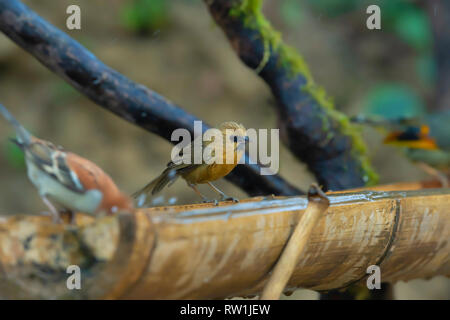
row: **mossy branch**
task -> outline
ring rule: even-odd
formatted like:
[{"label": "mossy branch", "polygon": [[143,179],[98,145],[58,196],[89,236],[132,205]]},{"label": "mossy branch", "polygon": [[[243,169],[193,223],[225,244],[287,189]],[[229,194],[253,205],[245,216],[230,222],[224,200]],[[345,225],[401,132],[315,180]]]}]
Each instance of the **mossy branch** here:
[{"label": "mossy branch", "polygon": [[369,163],[365,145],[359,133],[350,123],[348,118],[342,113],[336,110],[332,102],[326,95],[324,90],[316,84],[304,60],[294,49],[283,43],[280,33],[274,30],[261,12],[262,0],[213,0],[205,2],[212,16],[223,29],[235,51],[246,65],[255,70],[269,86],[277,101],[279,117],[283,140],[296,157],[305,162],[325,189],[339,190],[376,183],[377,177]]}]

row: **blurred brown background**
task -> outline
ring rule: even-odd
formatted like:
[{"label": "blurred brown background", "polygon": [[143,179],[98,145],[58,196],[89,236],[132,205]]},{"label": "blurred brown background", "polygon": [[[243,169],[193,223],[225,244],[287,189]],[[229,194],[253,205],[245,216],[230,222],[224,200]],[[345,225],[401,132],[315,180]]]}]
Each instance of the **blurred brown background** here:
[{"label": "blurred brown background", "polygon": [[[26,0],[25,3],[46,19],[79,41],[104,62],[133,80],[154,90],[212,125],[217,125],[226,120],[240,121],[248,128],[276,128],[276,120],[271,93],[264,83],[253,72],[242,65],[219,28],[215,26],[201,0],[139,1],[101,0],[80,0],[75,3],[81,7],[81,30],[66,30],[66,8],[74,1],[62,0]],[[421,7],[417,5],[416,18],[404,18],[407,22],[386,21],[387,28],[373,32],[367,29],[365,7],[350,0],[340,2],[344,5],[331,8],[330,1],[287,1],[265,0],[264,10],[274,27],[282,32],[286,42],[298,49],[308,64],[317,82],[324,87],[340,109],[351,116],[366,111],[378,101],[399,101],[408,108],[422,109],[433,98],[435,77],[431,49],[432,40],[422,25],[425,15],[420,18]],[[0,33],[0,100],[31,132],[92,160],[105,169],[125,192],[132,193],[158,174],[170,158],[171,144],[130,124],[95,105],[64,82]],[[28,213],[33,214],[46,210],[36,191],[27,178],[21,155],[7,139],[13,134],[10,126],[0,119],[0,187],[0,214]],[[380,183],[423,179],[427,176],[404,158],[398,150],[381,144],[382,137],[373,129],[363,129],[374,166],[380,175]],[[416,281],[396,286],[397,298],[450,298],[449,279],[437,278],[431,281]],[[315,178],[282,146],[280,152],[280,175],[300,188],[306,189]],[[163,204],[169,201],[183,203],[198,201],[197,196],[180,181],[165,191],[155,204]],[[216,184],[232,196],[245,197],[244,193],[226,181]],[[409,30],[418,24],[416,37],[406,34],[397,25],[404,23]],[[301,291],[290,297],[303,297]],[[207,188],[200,187],[202,191],[212,195]]]}]

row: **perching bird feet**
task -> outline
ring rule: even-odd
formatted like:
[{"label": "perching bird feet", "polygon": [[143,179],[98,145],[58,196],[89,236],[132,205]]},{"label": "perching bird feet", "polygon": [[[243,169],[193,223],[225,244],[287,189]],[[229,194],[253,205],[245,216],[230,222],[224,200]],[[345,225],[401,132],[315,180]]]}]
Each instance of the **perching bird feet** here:
[{"label": "perching bird feet", "polygon": [[213,200],[205,199],[201,202],[206,203],[214,203],[215,206],[218,206],[219,202],[217,199],[211,199]]},{"label": "perching bird feet", "polygon": [[53,223],[58,224],[59,224],[63,223],[62,219],[58,216],[60,215],[55,215],[55,214],[49,211],[43,211],[39,213],[44,216],[51,216],[52,218]]},{"label": "perching bird feet", "polygon": [[221,199],[221,201],[233,201],[234,203],[238,203],[239,201],[239,199],[232,197],[227,196],[223,196]]},{"label": "perching bird feet", "polygon": [[210,182],[207,182],[208,185],[217,193],[221,196],[221,201],[232,201],[236,203],[240,201],[236,198],[227,196],[226,194],[216,187]]},{"label": "perching bird feet", "polygon": [[45,195],[41,195],[41,197],[45,205],[49,208],[50,212],[45,212],[48,214],[46,215],[51,215],[53,220],[53,223],[57,223],[59,224],[63,222],[60,215],[58,210],[56,208],[48,199]]}]

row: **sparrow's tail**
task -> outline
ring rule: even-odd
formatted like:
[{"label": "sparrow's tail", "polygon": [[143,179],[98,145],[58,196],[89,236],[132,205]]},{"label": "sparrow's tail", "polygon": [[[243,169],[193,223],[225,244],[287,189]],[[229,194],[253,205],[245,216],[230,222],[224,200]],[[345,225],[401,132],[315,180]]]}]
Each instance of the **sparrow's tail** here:
[{"label": "sparrow's tail", "polygon": [[8,109],[1,104],[0,105],[0,112],[11,125],[15,128],[17,136],[17,142],[21,144],[27,145],[31,143],[31,135],[14,117],[8,110]]},{"label": "sparrow's tail", "polygon": [[162,174],[155,179],[153,180],[144,187],[138,191],[133,194],[132,195],[133,198],[138,199],[140,196],[145,195],[145,196],[150,195],[154,195],[161,191],[164,187],[170,183],[173,183],[177,177],[175,169],[167,168]]}]

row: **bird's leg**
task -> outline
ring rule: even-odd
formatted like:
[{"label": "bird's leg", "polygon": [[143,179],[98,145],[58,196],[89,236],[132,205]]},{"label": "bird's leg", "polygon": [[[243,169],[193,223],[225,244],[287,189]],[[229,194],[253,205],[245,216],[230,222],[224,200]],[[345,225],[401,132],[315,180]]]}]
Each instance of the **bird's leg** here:
[{"label": "bird's leg", "polygon": [[70,210],[67,210],[63,212],[69,215],[69,220],[71,225],[76,225],[76,216],[75,212],[74,212]]},{"label": "bird's leg", "polygon": [[69,219],[69,224],[75,226],[76,224],[76,213],[73,211],[69,209],[66,209],[59,211],[59,213],[60,218],[63,215],[67,215]]},{"label": "bird's leg", "polygon": [[192,188],[202,199],[204,203],[213,203],[217,206],[218,205],[218,201],[214,199],[215,200],[210,200],[199,191],[197,187],[193,184],[188,183],[188,186]]},{"label": "bird's leg", "polygon": [[448,178],[446,174],[432,167],[425,163],[421,162],[419,162],[418,165],[420,168],[428,174],[432,176],[437,178],[440,182],[442,187],[444,188],[448,188],[449,187]]},{"label": "bird's leg", "polygon": [[239,202],[239,200],[235,198],[227,196],[226,194],[216,187],[210,182],[207,182],[208,185],[216,192],[221,195],[221,200],[224,201],[230,200],[234,202]]},{"label": "bird's leg", "polygon": [[76,217],[75,212],[69,210],[67,213],[69,214],[70,220],[70,225],[76,225]]},{"label": "bird's leg", "polygon": [[53,218],[53,222],[56,223],[62,223],[62,221],[60,215],[58,211],[55,207],[48,199],[45,195],[42,195],[41,197],[43,201],[50,210],[50,212]]},{"label": "bird's leg", "polygon": [[262,199],[267,200],[272,200],[276,199],[276,196],[273,194],[266,196]]}]

